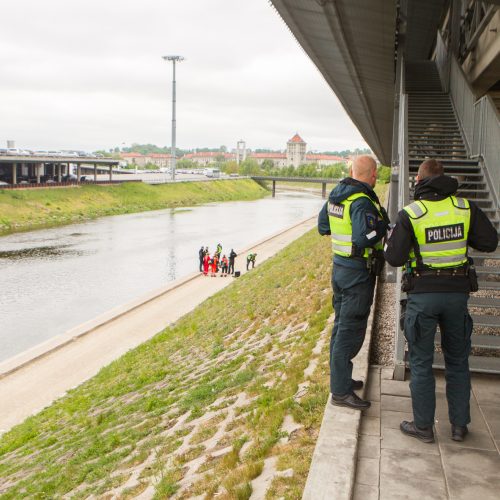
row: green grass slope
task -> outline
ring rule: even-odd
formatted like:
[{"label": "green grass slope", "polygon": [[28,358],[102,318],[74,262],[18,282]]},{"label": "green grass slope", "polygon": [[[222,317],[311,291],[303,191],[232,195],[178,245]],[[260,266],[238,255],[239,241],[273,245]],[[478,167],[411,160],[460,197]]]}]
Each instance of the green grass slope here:
[{"label": "green grass slope", "polygon": [[247,179],[240,180],[225,180],[206,182],[194,182],[154,185],[139,183],[127,183],[109,186],[85,185],[77,187],[22,190],[0,190],[0,235],[11,232],[72,223],[102,216],[124,214],[165,208],[196,205],[211,202],[259,199],[269,193],[254,181]]},{"label": "green grass slope", "polygon": [[247,499],[252,491],[251,481],[260,476],[265,466],[273,468],[275,475],[266,498],[301,498],[328,393],[328,343],[331,313],[331,254],[329,238],[322,238],[314,229],[275,256],[206,301],[171,327],[100,371],[98,375],[0,438],[0,499],[57,498],[67,494],[75,499],[114,494],[121,498],[131,498],[142,492],[164,499],[174,494],[186,499],[205,493],[207,498]]}]

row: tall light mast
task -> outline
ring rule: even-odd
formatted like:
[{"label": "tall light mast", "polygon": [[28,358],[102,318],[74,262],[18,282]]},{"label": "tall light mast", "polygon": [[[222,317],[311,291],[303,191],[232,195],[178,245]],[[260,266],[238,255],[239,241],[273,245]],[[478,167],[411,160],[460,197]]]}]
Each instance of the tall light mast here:
[{"label": "tall light mast", "polygon": [[172,97],[172,131],[171,152],[172,158],[171,165],[172,181],[175,181],[176,155],[176,62],[182,62],[184,59],[184,57],[177,55],[169,55],[167,56],[163,56],[163,59],[167,61],[172,61],[173,65]]}]

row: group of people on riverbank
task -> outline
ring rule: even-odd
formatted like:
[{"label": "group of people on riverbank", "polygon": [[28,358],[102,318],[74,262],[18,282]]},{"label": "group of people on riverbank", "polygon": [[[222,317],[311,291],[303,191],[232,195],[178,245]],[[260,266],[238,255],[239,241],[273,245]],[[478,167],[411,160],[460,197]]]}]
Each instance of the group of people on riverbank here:
[{"label": "group of people on riverbank", "polygon": [[234,274],[234,262],[237,255],[232,248],[228,256],[222,253],[222,245],[218,243],[215,251],[211,256],[208,246],[204,247],[202,246],[199,251],[199,270],[206,276],[216,277],[220,270],[220,276],[223,277]]},{"label": "group of people on riverbank", "polygon": [[[218,243],[215,251],[211,256],[208,246],[201,247],[199,251],[199,271],[203,273],[206,276],[216,277],[220,271],[220,277],[224,277],[235,274],[234,266],[237,255],[235,251],[232,248],[229,255],[222,254],[222,245]],[[248,253],[246,260],[246,267],[247,271],[251,268],[255,267],[257,253]],[[239,272],[235,273],[238,277]]]}]

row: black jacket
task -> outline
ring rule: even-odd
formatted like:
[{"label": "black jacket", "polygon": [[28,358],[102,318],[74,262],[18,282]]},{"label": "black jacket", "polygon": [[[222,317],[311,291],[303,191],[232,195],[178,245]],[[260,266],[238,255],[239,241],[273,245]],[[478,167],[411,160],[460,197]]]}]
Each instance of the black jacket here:
[{"label": "black jacket", "polygon": [[[329,202],[337,204],[341,202],[356,193],[365,193],[370,199],[363,197],[357,199],[351,205],[350,214],[352,225],[352,240],[356,255],[361,256],[367,247],[372,247],[385,235],[389,220],[385,212],[382,208],[382,214],[383,218],[381,218],[374,204],[381,205],[377,196],[369,184],[347,177],[340,182],[331,192],[329,196]],[[318,232],[322,235],[331,235],[328,211],[328,201],[322,208],[318,216]],[[334,262],[339,265],[353,268],[366,269],[366,261],[362,258],[356,259],[335,255]]]},{"label": "black jacket", "polygon": [[[403,265],[409,260],[409,255],[415,241],[415,237],[408,214],[402,209],[398,214],[395,226],[389,234],[384,250],[385,259],[391,266],[398,267]],[[468,246],[483,252],[492,252],[496,250],[498,243],[497,231],[482,210],[473,202],[469,200],[471,213],[470,226],[467,241]],[[455,193],[458,188],[458,180],[445,175],[426,178],[417,184],[415,191],[415,200],[440,201]],[[412,291],[413,293],[432,292],[470,292],[468,276],[423,276],[415,280],[415,287]]]}]

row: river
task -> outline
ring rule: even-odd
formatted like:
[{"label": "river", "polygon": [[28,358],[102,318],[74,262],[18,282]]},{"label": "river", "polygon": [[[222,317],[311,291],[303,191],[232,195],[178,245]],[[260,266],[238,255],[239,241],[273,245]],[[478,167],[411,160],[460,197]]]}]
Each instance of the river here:
[{"label": "river", "polygon": [[198,249],[203,245],[213,251],[219,241],[223,247],[223,253],[248,247],[254,243],[317,213],[324,202],[318,196],[296,192],[283,192],[276,197],[249,202],[233,202],[217,203],[189,208],[168,209],[109,217],[62,227],[9,235],[0,238],[0,362],[93,318],[114,307],[127,302],[151,290],[198,270]]}]

